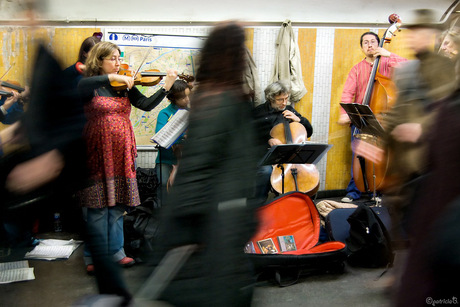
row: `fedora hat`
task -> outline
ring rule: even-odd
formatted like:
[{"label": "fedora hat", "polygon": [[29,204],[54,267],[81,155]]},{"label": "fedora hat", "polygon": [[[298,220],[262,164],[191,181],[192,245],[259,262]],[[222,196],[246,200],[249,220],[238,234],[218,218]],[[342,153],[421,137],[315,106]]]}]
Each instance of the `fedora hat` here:
[{"label": "fedora hat", "polygon": [[409,20],[405,25],[408,28],[429,28],[441,30],[443,29],[443,24],[439,22],[435,19],[435,11],[430,9],[417,9],[412,12],[412,16]]}]

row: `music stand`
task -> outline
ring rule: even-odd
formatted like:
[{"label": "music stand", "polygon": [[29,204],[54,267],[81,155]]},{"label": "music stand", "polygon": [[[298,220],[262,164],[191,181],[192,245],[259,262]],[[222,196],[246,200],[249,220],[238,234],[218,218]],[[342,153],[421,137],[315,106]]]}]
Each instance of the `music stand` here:
[{"label": "music stand", "polygon": [[339,103],[341,105],[348,115],[353,125],[358,129],[364,134],[368,134],[373,135],[379,137],[383,137],[385,133],[383,128],[378,121],[369,106],[355,103]]},{"label": "music stand", "polygon": [[[328,144],[314,143],[307,142],[309,143],[293,144],[284,144],[272,146],[259,163],[259,166],[266,165],[272,165],[276,164],[279,166],[283,164],[315,164],[319,162],[325,154],[332,146]],[[284,194],[284,170],[282,170],[282,194]]]},{"label": "music stand", "polygon": [[[380,138],[384,137],[385,131],[376,118],[374,114],[368,105],[364,105],[355,103],[339,103],[344,109],[347,113],[353,125],[359,130],[361,134],[365,135],[365,134],[374,136]],[[365,160],[362,156],[357,156],[361,167],[361,170],[363,177],[364,190],[369,191],[369,185],[366,178],[366,169]],[[375,175],[375,169],[373,174],[374,182],[374,189],[373,193],[375,199],[376,196]]]}]

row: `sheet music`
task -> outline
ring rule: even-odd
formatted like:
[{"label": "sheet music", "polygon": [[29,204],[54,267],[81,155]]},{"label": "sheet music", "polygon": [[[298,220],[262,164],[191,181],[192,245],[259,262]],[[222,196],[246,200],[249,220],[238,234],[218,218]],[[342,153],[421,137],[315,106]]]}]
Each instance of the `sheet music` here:
[{"label": "sheet music", "polygon": [[83,241],[68,240],[70,241],[62,240],[57,240],[51,239],[49,240],[45,240],[38,245],[31,251],[25,254],[25,259],[40,259],[45,260],[66,259],[70,257],[73,252]]},{"label": "sheet music", "polygon": [[167,149],[171,147],[174,142],[182,135],[186,129],[188,124],[189,111],[185,109],[179,109],[174,115],[166,124],[166,125],[161,129],[151,138],[152,142],[156,143],[160,146]]},{"label": "sheet music", "polygon": [[259,166],[264,165],[270,165],[282,163],[301,164],[314,164],[318,163],[332,146],[333,145],[328,144],[318,143],[308,141],[298,144],[282,144],[273,146],[269,149],[265,155],[259,163]]},{"label": "sheet music", "polygon": [[0,263],[0,284],[3,284],[15,282],[35,279],[34,272],[33,268],[29,268],[29,265],[27,260],[23,261],[9,262],[4,263]]},{"label": "sheet music", "polygon": [[381,137],[383,136],[385,132],[383,128],[376,118],[369,106],[355,103],[339,103],[347,113],[353,125],[362,133],[369,134]]}]

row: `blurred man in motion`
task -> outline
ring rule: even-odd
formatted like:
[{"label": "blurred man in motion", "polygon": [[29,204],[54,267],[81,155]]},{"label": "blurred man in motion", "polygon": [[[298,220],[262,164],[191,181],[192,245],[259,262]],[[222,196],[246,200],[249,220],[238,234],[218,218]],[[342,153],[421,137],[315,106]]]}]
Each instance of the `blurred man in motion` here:
[{"label": "blurred man in motion", "polygon": [[[0,146],[13,144],[15,149],[4,154],[0,160],[0,216],[4,222],[14,224],[19,227],[30,227],[32,221],[50,211],[55,206],[69,205],[66,200],[80,187],[86,177],[85,166],[85,149],[82,137],[82,131],[85,121],[83,109],[78,96],[71,90],[73,81],[63,74],[61,65],[43,44],[31,46],[37,49],[30,89],[30,96],[28,108],[20,120],[6,129],[1,131],[1,139]],[[35,23],[33,18],[37,3],[28,0],[26,7],[27,13],[31,18],[27,25],[33,32]],[[18,242],[11,242],[13,238],[8,237],[7,242],[14,244]]]},{"label": "blurred man in motion", "polygon": [[[46,213],[51,216],[51,210],[65,203],[69,204],[66,200],[80,187],[85,177],[85,153],[81,135],[84,122],[84,118],[78,97],[72,95],[68,90],[70,83],[61,75],[62,71],[59,65],[44,47],[40,45],[31,86],[31,95],[29,107],[22,119],[2,132],[2,145],[14,143],[18,149],[2,156],[0,164],[0,173],[1,205],[2,217],[5,222],[14,224],[20,228],[30,226],[34,220]],[[21,243],[13,241],[22,239],[7,238],[11,244]]]},{"label": "blurred man in motion", "polygon": [[[449,160],[448,155],[443,162],[433,160],[432,151],[437,149],[436,143],[444,143],[448,135],[436,133],[442,120],[440,111],[447,107],[449,101],[458,99],[453,94],[456,88],[455,69],[450,60],[434,52],[434,43],[442,28],[435,21],[432,10],[416,10],[414,21],[408,25],[407,46],[413,50],[417,59],[401,66],[395,73],[394,81],[398,88],[398,97],[396,103],[386,117],[384,124],[387,133],[385,139],[386,149],[391,155],[390,165],[387,175],[392,178],[393,185],[385,194],[384,205],[388,206],[392,219],[392,238],[393,242],[410,240],[410,248],[406,267],[402,266],[397,257],[395,261],[396,268],[405,270],[401,280],[401,287],[397,289],[397,306],[419,306],[426,305],[426,299],[433,294],[435,272],[429,267],[427,259],[434,254],[429,251],[432,245],[429,239],[433,224],[445,203],[438,191],[446,192],[445,188],[434,189],[434,184],[449,188],[449,184],[443,183],[446,177],[438,177],[431,183],[433,176],[445,162]],[[378,163],[383,159],[384,151],[359,140],[355,149],[356,153]],[[456,187],[448,190],[447,195],[459,190]]]}]

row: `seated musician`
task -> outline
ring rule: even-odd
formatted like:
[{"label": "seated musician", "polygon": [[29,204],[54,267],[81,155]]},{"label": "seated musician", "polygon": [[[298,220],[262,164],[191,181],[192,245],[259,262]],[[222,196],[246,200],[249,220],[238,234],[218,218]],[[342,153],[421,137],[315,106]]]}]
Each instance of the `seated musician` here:
[{"label": "seated musician", "polygon": [[[24,112],[24,104],[28,101],[29,97],[29,89],[27,86],[21,94],[15,91],[11,91],[12,96],[2,95],[0,97],[0,122],[4,125],[11,125],[18,121],[22,116]],[[4,152],[3,151],[2,141],[0,138],[0,156],[2,156]],[[2,130],[7,127],[3,126],[0,130]]]},{"label": "seated musician", "polygon": [[29,90],[27,86],[25,92],[19,93],[12,90],[12,96],[8,97],[5,95],[1,95],[0,102],[0,110],[1,108],[0,117],[0,122],[6,125],[10,125],[17,121],[20,118],[24,111],[24,103],[27,102]]},{"label": "seated musician", "polygon": [[[259,134],[260,146],[261,150],[264,149],[261,153],[261,159],[266,152],[267,147],[283,144],[279,139],[273,138],[270,134],[272,128],[277,125],[284,122],[284,118],[291,122],[298,122],[304,126],[307,132],[307,138],[313,134],[313,129],[308,119],[304,117],[299,113],[290,105],[288,105],[291,89],[289,83],[280,80],[268,85],[265,90],[265,94],[266,102],[256,107],[253,112]],[[258,204],[262,204],[266,200],[271,187],[270,182],[270,178],[272,171],[272,165],[266,165],[259,168],[256,179],[256,184],[255,197]]]},{"label": "seated musician", "polygon": [[[167,97],[171,103],[165,108],[159,112],[156,125],[155,132],[156,133],[166,125],[166,124],[178,110],[187,108],[189,104],[190,87],[188,83],[181,79],[177,79],[170,89]],[[168,149],[162,148],[160,147],[159,151],[160,151],[156,158],[156,172],[161,184],[161,190],[165,191],[172,172],[177,163],[177,157],[174,151],[178,152],[178,143],[183,138],[180,138],[173,146]]]}]

